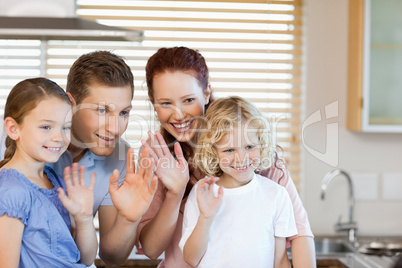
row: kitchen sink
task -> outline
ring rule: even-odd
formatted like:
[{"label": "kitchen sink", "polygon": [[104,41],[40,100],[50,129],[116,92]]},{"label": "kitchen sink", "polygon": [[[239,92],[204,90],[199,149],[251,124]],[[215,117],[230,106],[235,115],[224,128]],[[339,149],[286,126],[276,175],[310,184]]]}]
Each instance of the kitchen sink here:
[{"label": "kitchen sink", "polygon": [[325,237],[323,238],[317,237],[315,239],[314,238],[316,254],[319,255],[333,255],[344,254],[352,252],[353,248],[344,241],[344,240],[337,238],[329,238]]}]

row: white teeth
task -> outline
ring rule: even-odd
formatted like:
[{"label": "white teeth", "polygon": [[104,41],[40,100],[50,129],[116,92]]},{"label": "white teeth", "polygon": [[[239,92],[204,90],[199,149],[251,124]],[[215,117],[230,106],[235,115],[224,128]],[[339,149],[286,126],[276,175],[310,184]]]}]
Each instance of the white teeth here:
[{"label": "white teeth", "polygon": [[60,151],[61,148],[59,147],[46,147],[48,150],[56,152]]},{"label": "white teeth", "polygon": [[111,139],[98,135],[99,137],[107,141],[111,141],[114,139]]},{"label": "white teeth", "polygon": [[175,127],[179,129],[186,128],[191,124],[191,121],[188,121],[190,122],[179,124],[173,124]]},{"label": "white teeth", "polygon": [[243,170],[247,169],[248,166],[244,167],[233,167],[237,170]]}]

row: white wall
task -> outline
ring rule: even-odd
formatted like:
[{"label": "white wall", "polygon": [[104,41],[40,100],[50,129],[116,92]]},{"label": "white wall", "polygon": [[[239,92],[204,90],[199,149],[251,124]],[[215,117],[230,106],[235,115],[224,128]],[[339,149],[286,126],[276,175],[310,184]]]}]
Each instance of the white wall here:
[{"label": "white wall", "polygon": [[[306,99],[305,118],[320,109],[325,119],[324,106],[338,100],[339,114],[337,118],[330,119],[308,126],[305,130],[305,143],[310,147],[325,153],[326,123],[339,123],[339,143],[337,147],[339,154],[339,163],[336,168],[341,168],[353,174],[360,173],[368,173],[378,176],[378,186],[374,189],[376,196],[371,192],[370,196],[373,200],[356,199],[355,210],[355,218],[359,226],[358,234],[365,235],[402,235],[402,200],[387,200],[388,196],[382,192],[384,184],[383,174],[389,172],[402,173],[402,134],[379,134],[357,133],[346,130],[347,63],[348,0],[305,0],[306,33],[305,41],[306,57],[305,79]],[[346,221],[348,216],[347,193],[348,190],[346,180],[341,177],[334,179],[329,186],[325,200],[320,199],[322,179],[326,173],[334,168],[313,156],[304,147],[301,196],[308,213],[313,232],[317,235],[326,234],[335,234],[334,227],[339,215],[343,215],[341,220]],[[360,196],[368,193],[370,189],[360,187],[356,190]],[[399,194],[402,198],[402,186]]]}]

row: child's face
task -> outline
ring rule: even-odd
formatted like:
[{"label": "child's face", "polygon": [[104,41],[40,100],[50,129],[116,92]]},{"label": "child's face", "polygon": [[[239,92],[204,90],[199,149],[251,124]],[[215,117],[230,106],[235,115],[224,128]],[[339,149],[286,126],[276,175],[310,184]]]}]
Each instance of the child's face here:
[{"label": "child's face", "polygon": [[154,107],[158,115],[159,120],[162,126],[166,130],[179,141],[184,142],[188,141],[192,139],[199,124],[197,118],[204,115],[205,105],[208,103],[210,94],[204,94],[203,90],[199,85],[196,78],[189,74],[181,72],[165,72],[154,77],[153,81],[154,85]]},{"label": "child's face", "polygon": [[72,114],[71,111],[71,105],[56,97],[53,97],[40,101],[36,108],[29,112],[24,118],[22,124],[18,126],[20,134],[17,143],[17,147],[16,154],[18,154],[25,159],[29,158],[35,161],[52,163],[57,161],[61,155],[68,147],[70,140],[70,131]]},{"label": "child's face", "polygon": [[89,95],[82,100],[82,102],[74,107],[72,130],[72,145],[79,148],[86,149],[90,149],[95,155],[102,156],[108,156],[112,154],[115,146],[121,136],[127,128],[129,118],[129,114],[132,107],[131,104],[132,91],[129,85],[122,87],[112,87],[95,84],[89,87]]},{"label": "child's face", "polygon": [[243,126],[239,127],[235,127],[233,131],[224,135],[220,141],[216,144],[216,148],[219,160],[219,164],[220,168],[223,172],[223,174],[218,182],[218,184],[228,188],[235,188],[246,184],[252,180],[254,172],[260,163],[261,153],[261,149],[258,141],[258,137],[255,129],[249,129]]}]

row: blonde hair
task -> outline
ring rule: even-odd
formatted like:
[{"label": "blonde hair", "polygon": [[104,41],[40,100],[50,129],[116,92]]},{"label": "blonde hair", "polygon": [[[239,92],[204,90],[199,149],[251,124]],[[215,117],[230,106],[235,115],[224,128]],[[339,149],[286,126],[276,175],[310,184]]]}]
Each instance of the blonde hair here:
[{"label": "blonde hair", "polygon": [[197,134],[197,138],[198,142],[194,158],[194,165],[208,176],[221,176],[223,173],[219,166],[219,159],[217,154],[216,145],[222,138],[226,134],[232,132],[234,128],[243,124],[247,127],[251,127],[255,128],[261,150],[260,156],[261,160],[257,170],[267,169],[272,165],[275,152],[272,140],[272,136],[267,119],[263,117],[256,107],[248,101],[240,97],[228,97],[214,101],[208,109],[202,122]]}]

